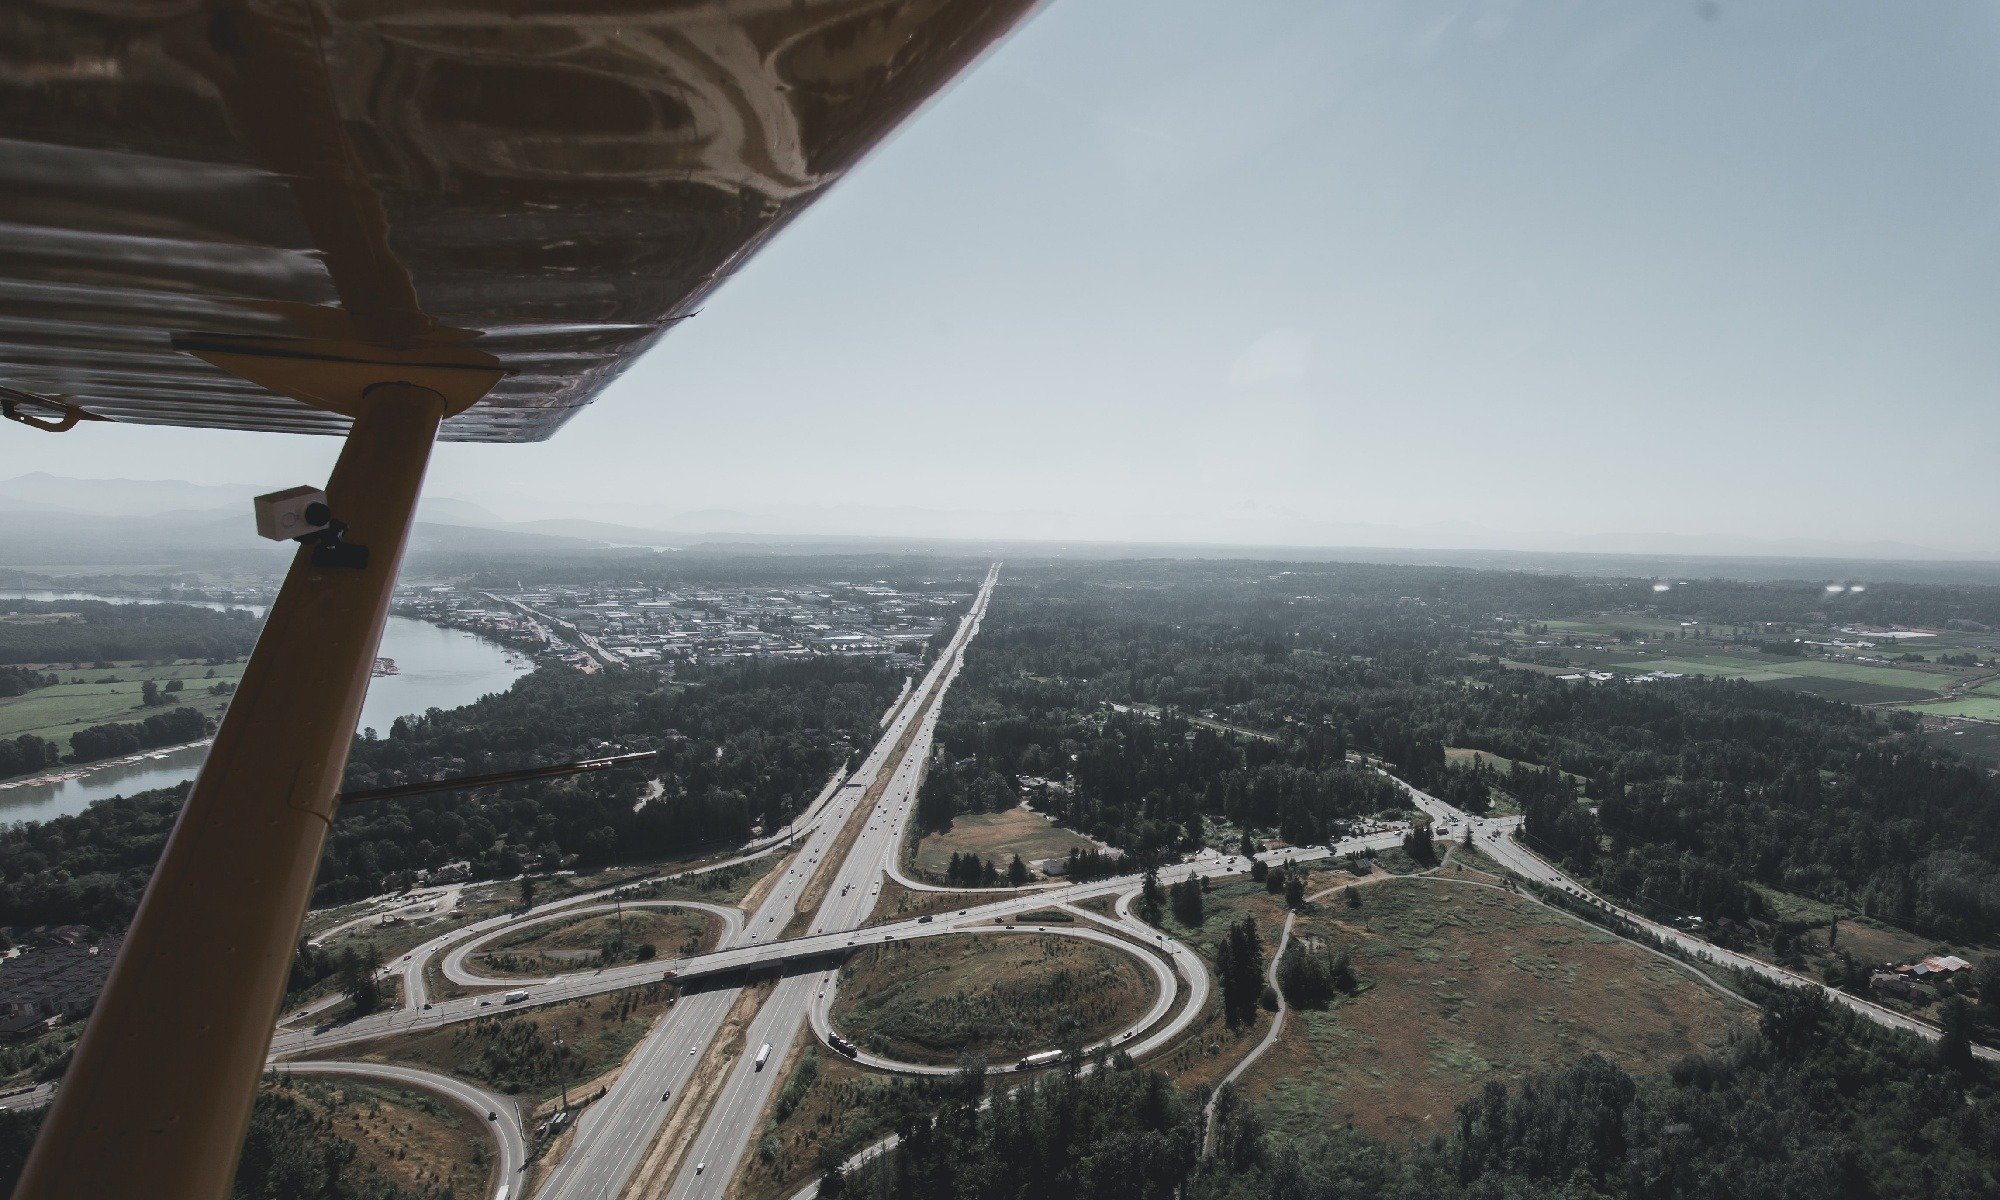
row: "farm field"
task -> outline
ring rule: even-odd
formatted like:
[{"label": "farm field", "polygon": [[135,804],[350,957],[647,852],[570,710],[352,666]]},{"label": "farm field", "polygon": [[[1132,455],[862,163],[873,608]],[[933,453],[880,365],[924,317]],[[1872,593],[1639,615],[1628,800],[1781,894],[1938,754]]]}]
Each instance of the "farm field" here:
[{"label": "farm field", "polygon": [[1909,706],[1909,710],[1936,715],[1963,717],[1986,721],[2000,721],[2000,696],[1974,694],[1955,699],[1927,702]]},{"label": "farm field", "polygon": [[997,1064],[1073,1042],[1083,1043],[1116,1031],[1142,1015],[1153,1000],[1153,980],[1130,955],[1098,944],[1051,933],[944,937],[875,946],[855,956],[843,968],[831,1015],[834,1026],[868,1050],[901,1060],[953,1065],[969,1054]]},{"label": "farm field", "polygon": [[1873,683],[1827,678],[1791,677],[1761,682],[1757,686],[1816,695],[1822,698],[1856,704],[1893,704],[1922,702],[1934,699],[1936,692],[1912,687],[1889,686]]},{"label": "farm field", "polygon": [[1303,1134],[1341,1122],[1395,1141],[1425,1137],[1448,1128],[1455,1106],[1489,1081],[1507,1081],[1595,1052],[1640,1075],[1660,1071],[1683,1054],[1717,1045],[1755,1017],[1749,1008],[1719,994],[1668,961],[1495,887],[1428,878],[1388,881],[1360,889],[1361,907],[1324,901],[1316,914],[1300,920],[1293,934],[1351,954],[1360,989],[1322,1011],[1294,1011],[1275,1046],[1242,1079],[1244,1094],[1275,1127]]},{"label": "farm field", "polygon": [[1682,658],[1645,659],[1612,663],[1614,669],[1637,673],[1664,671],[1744,679],[1754,682],[1799,678],[1823,679],[1885,686],[1934,694],[1955,681],[1956,675],[1937,671],[1813,659],[1758,659],[1721,655],[1707,655]]},{"label": "farm field", "polygon": [[1592,619],[1582,620],[1550,620],[1533,622],[1534,626],[1545,627],[1553,634],[1579,634],[1612,635],[1628,633],[1652,636],[1692,634],[1699,636],[1725,636],[1731,632],[1730,627],[1715,625],[1684,626],[1678,619],[1657,617],[1614,614],[1602,614]]},{"label": "farm field", "polygon": [[1667,672],[1744,680],[1755,682],[1787,678],[1798,674],[1789,663],[1714,656],[1695,658],[1625,659],[1606,663],[1611,669],[1631,673]]},{"label": "farm field", "polygon": [[1053,823],[1045,815],[1023,806],[994,813],[963,814],[954,818],[950,830],[922,837],[915,850],[914,865],[920,872],[942,878],[952,855],[970,852],[988,860],[1003,871],[1017,853],[1030,866],[1043,859],[1066,856],[1071,849],[1089,850],[1097,845],[1089,839]]},{"label": "farm field", "polygon": [[[191,707],[214,719],[227,707],[229,697],[209,694],[209,689],[218,683],[236,684],[245,664],[241,661],[222,664],[188,663],[158,665],[124,664],[108,669],[54,672],[63,682],[0,700],[0,737],[12,738],[28,733],[57,743],[66,754],[70,750],[69,735],[79,728],[114,722],[134,722],[175,707]],[[184,690],[169,694],[167,704],[150,708],[142,705],[142,685],[150,679],[163,689],[170,681],[181,680]]]}]

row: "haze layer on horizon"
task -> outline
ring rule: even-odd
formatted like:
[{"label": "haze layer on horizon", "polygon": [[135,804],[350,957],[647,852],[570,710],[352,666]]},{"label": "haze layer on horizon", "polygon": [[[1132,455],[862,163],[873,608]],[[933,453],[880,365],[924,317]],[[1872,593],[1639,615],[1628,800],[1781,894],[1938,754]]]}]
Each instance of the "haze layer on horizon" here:
[{"label": "haze layer on horizon", "polygon": [[[1738,538],[1908,544],[2000,558],[1996,323],[2000,204],[2000,10],[1978,3],[1379,4],[1289,0],[1256,6],[1097,0],[1052,5],[806,216],[550,443],[441,448],[431,486],[518,520],[562,516],[625,524],[847,534],[1340,544],[1373,527],[1394,544],[1576,544],[1602,549],[1663,536],[1698,552]],[[88,425],[62,437],[0,436],[0,477],[24,472],[280,485],[322,479],[338,445],[325,439]]]}]

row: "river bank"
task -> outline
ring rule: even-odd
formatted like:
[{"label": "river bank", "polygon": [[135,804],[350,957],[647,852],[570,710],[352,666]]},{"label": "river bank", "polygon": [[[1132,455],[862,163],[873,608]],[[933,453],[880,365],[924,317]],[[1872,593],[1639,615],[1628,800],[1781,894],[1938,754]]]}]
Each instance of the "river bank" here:
[{"label": "river bank", "polygon": [[[420,715],[433,708],[455,708],[506,688],[533,668],[518,652],[463,630],[450,629],[411,618],[390,616],[379,653],[396,661],[398,673],[372,678],[359,725],[386,737],[397,718]],[[206,756],[209,742],[204,740],[109,759],[64,766],[0,785],[0,821],[45,820],[78,813],[99,800],[172,785],[194,778]],[[120,598],[75,596],[65,598]]]}]

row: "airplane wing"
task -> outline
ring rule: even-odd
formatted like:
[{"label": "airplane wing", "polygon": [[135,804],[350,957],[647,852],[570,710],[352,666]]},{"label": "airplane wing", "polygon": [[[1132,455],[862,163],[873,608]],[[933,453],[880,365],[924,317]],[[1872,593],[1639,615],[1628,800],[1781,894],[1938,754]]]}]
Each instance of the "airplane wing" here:
[{"label": "airplane wing", "polygon": [[499,383],[442,427],[444,440],[526,442],[550,436],[894,127],[1021,19],[1032,0],[439,0],[250,0],[110,5],[18,0],[0,25],[0,384],[116,421],[318,433],[341,433],[347,419],[213,365],[218,348],[341,356],[362,345],[442,364],[498,367]]}]

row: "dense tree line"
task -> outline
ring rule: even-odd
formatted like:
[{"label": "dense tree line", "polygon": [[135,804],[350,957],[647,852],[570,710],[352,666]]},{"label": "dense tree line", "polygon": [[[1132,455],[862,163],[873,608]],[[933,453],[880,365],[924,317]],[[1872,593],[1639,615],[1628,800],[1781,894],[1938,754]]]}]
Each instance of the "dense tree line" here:
[{"label": "dense tree line", "polygon": [[133,722],[100,724],[79,729],[71,734],[70,762],[83,762],[135,753],[142,750],[185,743],[200,739],[212,731],[212,723],[196,709],[180,707]]},{"label": "dense tree line", "polygon": [[[660,756],[642,772],[631,769],[508,787],[469,803],[462,794],[380,803],[355,810],[338,821],[319,875],[323,902],[370,894],[401,873],[462,858],[483,875],[513,875],[531,857],[545,864],[574,856],[582,865],[683,855],[705,847],[747,840],[760,819],[767,829],[787,822],[818,793],[832,770],[870,742],[900,680],[874,660],[828,658],[687,670],[674,682],[643,670],[589,675],[547,668],[523,678],[509,691],[464,707],[397,721],[386,738],[362,738],[349,761],[348,787],[366,787],[566,761],[613,748],[656,748]],[[634,810],[647,775],[658,776],[664,790]]]},{"label": "dense tree line", "polygon": [[0,778],[32,773],[54,765],[62,759],[60,749],[53,741],[30,734],[22,734],[10,739],[0,739]]},{"label": "dense tree line", "polygon": [[984,1111],[976,1107],[977,1082],[966,1086],[932,1110],[907,1117],[899,1124],[900,1146],[850,1176],[832,1175],[821,1187],[822,1198],[862,1200],[1012,1200],[1034,1196],[1089,1197],[1093,1200],[1176,1200],[1199,1163],[1201,1142],[1200,1106],[1157,1073],[1119,1070],[1080,1075],[1064,1072],[1037,1084],[1001,1092]]},{"label": "dense tree line", "polygon": [[[1385,780],[1342,761],[1350,750],[1388,763],[1398,775],[1476,813],[1507,797],[1531,811],[1530,833],[1542,846],[1621,894],[1676,913],[1744,920],[1763,915],[1755,882],[1783,888],[1952,939],[2000,936],[2000,784],[1979,766],[1921,739],[1914,719],[1736,681],[1573,682],[1504,667],[1492,651],[1497,629],[1620,606],[1639,615],[1687,614],[1725,624],[1827,617],[1943,623],[1996,616],[2000,589],[1934,586],[1873,587],[1836,615],[1818,586],[1702,581],[1660,597],[1646,581],[1578,579],[1422,568],[1216,563],[1115,563],[1025,570],[1009,574],[940,722],[948,763],[925,787],[931,821],[1002,803],[1044,778],[1037,806],[1148,861],[1195,845],[1203,816],[1313,844],[1338,835],[1344,823],[1401,803]],[[1512,772],[1446,758],[1446,747],[1471,748],[1533,766]]]},{"label": "dense tree line", "polygon": [[335,980],[337,990],[352,1002],[352,1015],[359,1016],[375,1011],[385,1000],[384,983],[375,975],[381,965],[380,955],[368,943],[357,943],[330,950],[301,939],[287,983],[287,1001],[328,980]]},{"label": "dense tree line", "polygon": [[[1528,834],[1540,846],[1619,893],[1680,913],[1740,919],[1763,916],[1761,899],[1745,884],[1761,881],[1947,937],[1987,939],[2000,931],[2000,786],[1980,768],[1912,736],[1906,723],[1828,700],[1727,681],[1690,680],[1598,687],[1564,685],[1512,673],[1495,679],[1473,706],[1458,698],[1455,709],[1487,708],[1492,714],[1469,739],[1516,750],[1535,748],[1590,778],[1585,798],[1554,771],[1525,773],[1509,781],[1529,815]],[[1503,721],[1501,705],[1511,705],[1519,715]]]},{"label": "dense tree line", "polygon": [[240,610],[219,611],[185,604],[119,604],[87,600],[36,601],[0,599],[0,611],[42,620],[0,621],[0,663],[92,663],[130,660],[231,659],[247,656],[256,639],[262,618]]},{"label": "dense tree line", "polygon": [[[898,679],[881,664],[862,659],[819,659],[692,671],[676,682],[642,670],[592,675],[546,668],[473,705],[397,722],[387,737],[357,738],[346,777],[349,789],[567,761],[603,752],[608,745],[661,750],[645,773],[630,769],[493,789],[490,793],[449,793],[357,806],[339,815],[321,865],[316,899],[330,903],[391,890],[414,871],[464,859],[483,877],[513,875],[532,859],[545,867],[572,860],[586,865],[680,855],[745,840],[760,817],[770,826],[790,820],[855,748],[866,745],[897,689]],[[0,830],[0,926],[76,922],[100,928],[122,928],[136,904],[184,794],[184,786],[96,803],[77,815]],[[660,795],[641,804],[652,773],[661,775]]]},{"label": "dense tree line", "polygon": [[[289,1090],[266,1088],[257,1096],[230,1196],[234,1200],[447,1200],[430,1191],[419,1197],[357,1164],[360,1152],[355,1142],[337,1132],[328,1109]],[[42,1121],[43,1110],[0,1112],[0,1193],[12,1194]]]},{"label": "dense tree line", "polygon": [[1659,1076],[1637,1079],[1595,1055],[1530,1076],[1514,1087],[1494,1082],[1463,1103],[1430,1141],[1398,1150],[1343,1127],[1300,1139],[1275,1135],[1231,1092],[1220,1098],[1215,1139],[1205,1155],[1197,1100],[1156,1074],[1118,1063],[1109,1071],[1049,1078],[996,1099],[987,1112],[960,1105],[904,1124],[902,1145],[838,1180],[831,1194],[851,1200],[1006,1200],[1039,1195],[1089,1196],[1096,1200],[1619,1200],[1848,1200],[1971,1200],[2000,1193],[2000,1100],[1978,1066],[1951,1067],[1933,1047],[1879,1029],[1810,991],[1773,995],[1760,1033],[1741,1036],[1720,1052],[1683,1057]]},{"label": "dense tree line", "polygon": [[0,698],[20,696],[31,690],[56,684],[60,679],[56,675],[20,667],[0,666]]},{"label": "dense tree line", "polygon": [[992,862],[973,852],[954,853],[949,860],[945,874],[946,882],[964,887],[984,887],[997,886],[1001,879],[1000,872]]}]

